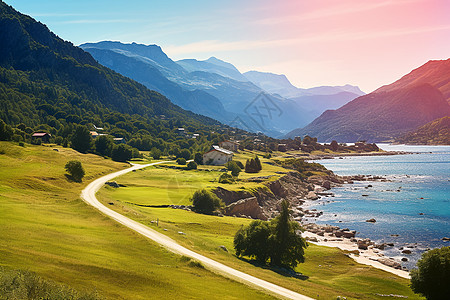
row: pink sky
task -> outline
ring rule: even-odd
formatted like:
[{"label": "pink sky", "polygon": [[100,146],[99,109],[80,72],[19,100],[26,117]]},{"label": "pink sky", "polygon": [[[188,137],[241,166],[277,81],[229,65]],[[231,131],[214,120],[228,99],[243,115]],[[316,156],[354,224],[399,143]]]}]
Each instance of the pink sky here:
[{"label": "pink sky", "polygon": [[305,88],[322,85],[337,85],[350,84],[357,85],[366,92],[370,92],[382,85],[391,83],[412,70],[432,59],[446,59],[450,57],[450,0],[394,0],[390,1],[364,0],[201,0],[190,1],[170,0],[161,1],[151,0],[133,0],[127,1],[93,0],[64,1],[56,0],[5,0],[8,4],[48,25],[59,36],[76,44],[106,40],[160,45],[173,60],[187,58],[206,59],[213,56],[232,63],[242,72],[255,70],[287,75],[294,85]]}]

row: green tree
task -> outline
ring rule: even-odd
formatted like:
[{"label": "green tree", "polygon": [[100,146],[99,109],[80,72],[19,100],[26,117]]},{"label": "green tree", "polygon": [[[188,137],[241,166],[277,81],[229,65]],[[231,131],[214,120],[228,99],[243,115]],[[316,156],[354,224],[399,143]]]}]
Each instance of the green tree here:
[{"label": "green tree", "polygon": [[197,190],[193,195],[191,199],[191,200],[193,204],[193,210],[196,212],[206,214],[211,214],[216,210],[224,206],[223,202],[216,195],[209,191],[205,189],[200,189],[202,190]]},{"label": "green tree", "polygon": [[8,125],[2,120],[0,118],[0,141],[7,141],[11,140],[12,136],[13,136],[13,132],[12,128]]},{"label": "green tree", "polygon": [[108,135],[102,135],[97,137],[94,141],[95,149],[96,153],[103,156],[111,156],[112,149],[114,145],[114,143],[112,137]]},{"label": "green tree", "polygon": [[281,211],[279,215],[270,222],[264,221],[254,221],[249,226],[241,228],[235,235],[234,246],[237,256],[248,256],[257,260],[263,263],[269,263],[275,266],[282,266],[291,268],[295,268],[298,263],[304,262],[304,250],[307,246],[306,241],[301,236],[301,226],[296,222],[290,220],[289,204],[285,199],[281,205]]},{"label": "green tree", "polygon": [[237,163],[233,161],[230,161],[226,163],[225,166],[230,172],[231,170],[231,175],[235,177],[238,177],[240,172],[241,172],[241,168],[237,165]]},{"label": "green tree", "polygon": [[202,165],[203,163],[203,155],[201,153],[197,152],[196,154],[195,152],[194,159],[194,160],[197,164],[198,165]]},{"label": "green tree", "polygon": [[447,299],[450,294],[450,246],[430,250],[424,253],[421,258],[417,263],[418,269],[413,269],[410,274],[411,276],[411,288],[415,293],[419,293],[426,297],[428,300]]},{"label": "green tree", "polygon": [[182,149],[178,155],[177,154],[177,158],[184,158],[185,160],[189,160],[191,158],[191,154],[189,150],[187,149]]},{"label": "green tree", "polygon": [[67,162],[65,166],[66,171],[67,171],[74,181],[81,182],[83,177],[84,177],[85,173],[84,169],[80,161],[76,160],[72,160],[68,162]]},{"label": "green tree", "polygon": [[130,146],[123,144],[119,144],[121,145],[114,146],[112,151],[111,156],[112,160],[121,162],[125,162],[131,159],[132,157],[132,150]]},{"label": "green tree", "polygon": [[184,158],[179,158],[175,161],[180,165],[186,165],[186,159]]},{"label": "green tree", "polygon": [[91,135],[89,130],[86,126],[80,125],[76,127],[75,131],[72,136],[71,141],[71,147],[76,150],[82,153],[86,153],[91,147]]},{"label": "green tree", "polygon": [[254,160],[255,162],[255,166],[258,171],[258,172],[262,170],[262,166],[258,156],[256,154],[256,156]]},{"label": "green tree", "polygon": [[152,148],[151,152],[151,156],[155,159],[160,159],[162,154],[161,150],[157,149],[159,148],[153,147],[155,148]]}]

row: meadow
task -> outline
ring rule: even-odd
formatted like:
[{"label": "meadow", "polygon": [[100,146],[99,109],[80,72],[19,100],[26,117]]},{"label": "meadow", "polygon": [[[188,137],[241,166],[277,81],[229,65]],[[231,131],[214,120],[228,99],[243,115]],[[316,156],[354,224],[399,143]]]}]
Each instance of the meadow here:
[{"label": "meadow", "polygon": [[[147,299],[151,298],[176,299],[209,299],[213,298],[234,299],[271,299],[271,296],[206,270],[201,265],[169,252],[153,242],[116,223],[87,205],[79,197],[81,190],[92,180],[108,173],[125,168],[128,164],[119,163],[91,154],[81,154],[69,148],[26,145],[22,147],[10,142],[0,142],[0,283],[5,284],[5,279],[10,273],[33,272],[43,280],[66,286],[99,299]],[[82,183],[71,182],[65,175],[64,164],[71,159],[80,159],[87,173]],[[0,299],[9,299],[4,289]]]},{"label": "meadow", "polygon": [[[408,288],[409,281],[378,269],[356,263],[342,251],[336,248],[321,247],[311,244],[306,251],[306,262],[298,266],[296,271],[303,274],[300,279],[293,277],[279,269],[272,269],[265,266],[260,266],[246,259],[238,259],[233,253],[233,237],[240,226],[249,224],[251,220],[245,218],[210,216],[179,209],[150,207],[144,205],[189,205],[191,196],[195,190],[202,188],[212,188],[218,186],[233,190],[240,189],[253,189],[261,186],[260,183],[239,181],[233,184],[218,184],[217,179],[223,167],[201,166],[199,170],[183,170],[154,166],[127,174],[116,179],[123,187],[115,188],[106,186],[100,190],[97,196],[105,205],[169,236],[184,246],[234,268],[314,298],[325,299],[335,299],[339,296],[344,296],[348,299],[384,299],[384,295],[392,294],[406,296],[410,299],[420,299]],[[285,172],[289,170],[266,163],[270,159],[263,159],[263,172],[256,174],[242,173],[238,176],[242,179],[257,176],[272,176],[267,180],[273,180],[281,176],[280,172]],[[245,162],[246,158],[251,157],[255,153],[240,153],[235,159]],[[223,245],[229,251],[223,251]]]}]

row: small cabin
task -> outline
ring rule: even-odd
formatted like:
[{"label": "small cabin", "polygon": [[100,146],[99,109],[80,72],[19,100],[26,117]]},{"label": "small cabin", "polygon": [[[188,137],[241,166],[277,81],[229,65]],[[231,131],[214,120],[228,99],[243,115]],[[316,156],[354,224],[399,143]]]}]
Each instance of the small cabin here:
[{"label": "small cabin", "polygon": [[179,136],[185,136],[186,134],[185,129],[183,128],[177,128],[177,132]]},{"label": "small cabin", "polygon": [[229,150],[234,152],[238,152],[239,147],[239,143],[235,141],[227,140],[220,142],[219,145],[221,148]]},{"label": "small cabin", "polygon": [[223,165],[228,162],[232,160],[233,154],[233,152],[229,150],[225,149],[222,148],[216,145],[213,145],[210,151],[207,152],[203,154],[203,164],[216,165]]},{"label": "small cabin", "polygon": [[93,139],[94,137],[94,139],[99,136],[98,132],[94,131],[90,131],[90,133]]},{"label": "small cabin", "polygon": [[32,139],[35,140],[40,140],[45,143],[48,143],[51,137],[51,135],[50,133],[42,132],[36,132],[32,134]]}]

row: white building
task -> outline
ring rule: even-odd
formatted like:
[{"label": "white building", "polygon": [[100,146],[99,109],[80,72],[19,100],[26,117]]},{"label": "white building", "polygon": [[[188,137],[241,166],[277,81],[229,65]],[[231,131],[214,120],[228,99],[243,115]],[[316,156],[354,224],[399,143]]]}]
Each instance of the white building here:
[{"label": "white building", "polygon": [[223,165],[229,161],[231,161],[233,156],[233,152],[222,148],[216,145],[213,145],[210,151],[207,152],[203,154],[203,164],[216,165]]},{"label": "white building", "polygon": [[238,152],[239,147],[239,143],[235,141],[226,140],[219,143],[219,146],[223,148],[234,152]]}]

